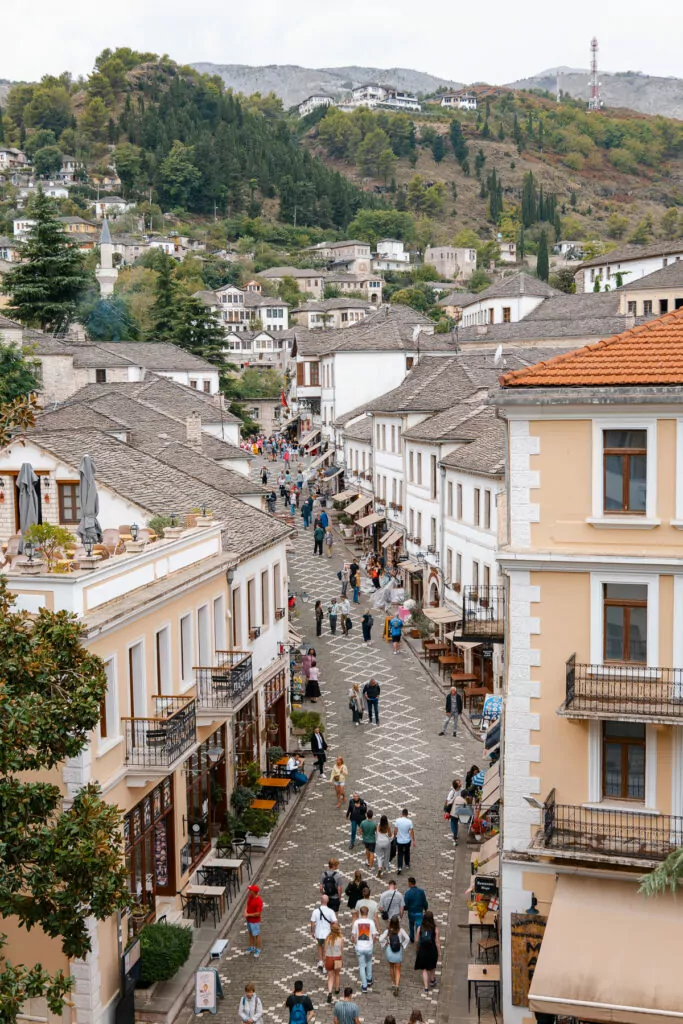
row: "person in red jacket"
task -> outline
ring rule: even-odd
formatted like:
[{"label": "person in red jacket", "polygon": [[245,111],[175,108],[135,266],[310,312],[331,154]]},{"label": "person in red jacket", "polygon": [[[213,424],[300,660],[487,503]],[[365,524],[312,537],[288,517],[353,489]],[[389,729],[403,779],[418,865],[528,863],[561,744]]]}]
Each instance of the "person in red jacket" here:
[{"label": "person in red jacket", "polygon": [[251,941],[254,943],[248,947],[247,952],[253,952],[256,959],[260,956],[261,944],[260,928],[261,924],[261,916],[263,908],[263,900],[259,894],[260,890],[258,885],[249,885],[248,890],[249,894],[247,898],[244,915]]}]

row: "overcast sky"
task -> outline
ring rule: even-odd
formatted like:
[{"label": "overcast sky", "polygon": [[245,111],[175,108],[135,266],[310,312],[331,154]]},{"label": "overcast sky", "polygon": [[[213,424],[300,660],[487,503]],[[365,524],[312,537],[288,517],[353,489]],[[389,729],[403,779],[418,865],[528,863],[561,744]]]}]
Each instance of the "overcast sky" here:
[{"label": "overcast sky", "polygon": [[12,80],[35,80],[46,73],[88,74],[96,55],[105,47],[126,46],[169,55],[180,63],[298,64],[309,67],[352,65],[414,68],[460,82],[484,81],[500,84],[556,66],[588,67],[590,38],[596,33],[601,45],[601,66],[606,70],[640,70],[650,74],[683,76],[683,58],[680,43],[683,27],[683,5],[673,0],[658,5],[655,19],[643,16],[642,0],[622,0],[601,4],[586,0],[560,5],[534,0],[495,0],[464,4],[437,0],[424,4],[410,0],[326,0],[306,4],[267,0],[237,3],[227,0],[204,0],[196,5],[183,0],[121,0],[112,6],[87,0],[70,0],[61,6],[50,0],[12,3],[11,18],[2,18],[6,32],[0,51],[0,77]]}]

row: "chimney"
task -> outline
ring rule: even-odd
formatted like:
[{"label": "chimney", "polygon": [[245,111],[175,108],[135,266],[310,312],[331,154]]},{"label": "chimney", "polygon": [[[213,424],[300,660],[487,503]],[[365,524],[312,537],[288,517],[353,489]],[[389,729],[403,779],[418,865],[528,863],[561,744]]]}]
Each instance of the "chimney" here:
[{"label": "chimney", "polygon": [[195,411],[188,415],[186,419],[186,438],[187,442],[194,445],[201,446],[202,423],[200,415]]}]

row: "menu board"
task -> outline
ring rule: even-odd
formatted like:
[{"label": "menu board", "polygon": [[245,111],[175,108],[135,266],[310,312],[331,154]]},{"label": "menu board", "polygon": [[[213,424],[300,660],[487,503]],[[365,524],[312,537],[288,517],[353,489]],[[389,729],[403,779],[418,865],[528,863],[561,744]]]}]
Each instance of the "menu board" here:
[{"label": "menu board", "polygon": [[512,1004],[516,1006],[527,1006],[529,989],[537,962],[546,925],[547,918],[538,914],[534,915],[511,913],[511,976]]}]

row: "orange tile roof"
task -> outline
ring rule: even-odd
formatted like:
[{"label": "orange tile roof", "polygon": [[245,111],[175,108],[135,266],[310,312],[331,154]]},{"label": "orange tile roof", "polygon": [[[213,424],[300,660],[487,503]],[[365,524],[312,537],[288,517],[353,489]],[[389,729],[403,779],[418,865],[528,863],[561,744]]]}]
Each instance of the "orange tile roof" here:
[{"label": "orange tile roof", "polygon": [[525,387],[570,387],[652,385],[683,385],[683,312],[682,308],[601,341],[558,356],[530,367],[517,370],[500,377],[502,388]]}]

